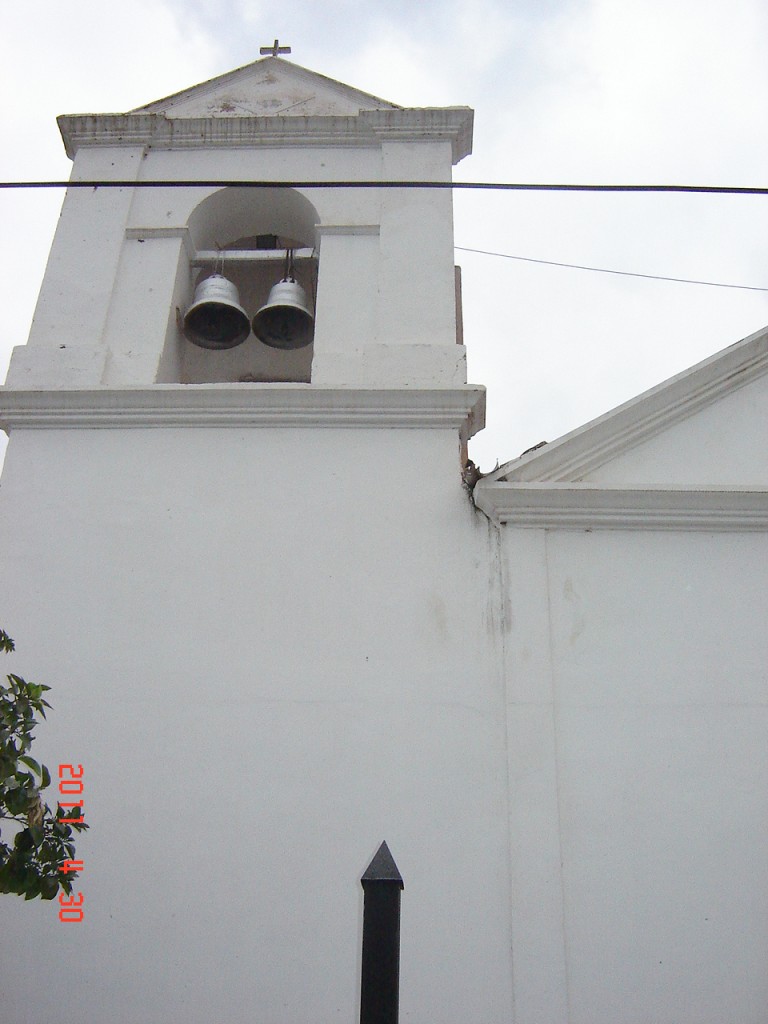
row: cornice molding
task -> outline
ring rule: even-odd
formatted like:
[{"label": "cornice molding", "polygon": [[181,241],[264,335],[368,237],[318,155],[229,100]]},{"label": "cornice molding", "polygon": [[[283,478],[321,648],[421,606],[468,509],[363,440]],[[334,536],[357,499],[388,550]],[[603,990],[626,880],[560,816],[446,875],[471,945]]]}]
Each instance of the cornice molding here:
[{"label": "cornice molding", "polygon": [[363,224],[352,224],[348,225],[318,224],[316,230],[320,237],[329,236],[376,236],[380,235],[380,225],[376,224],[371,225]]},{"label": "cornice molding", "polygon": [[474,489],[474,503],[497,525],[531,528],[553,528],[582,530],[603,529],[715,531],[768,531],[768,490],[757,488],[629,488],[557,483],[537,484],[497,482],[482,479]]},{"label": "cornice molding", "polygon": [[0,427],[8,432],[18,428],[108,428],[119,429],[149,427],[327,427],[452,428],[470,437],[484,426],[485,389],[473,386],[439,389],[359,389],[290,384],[250,384],[156,385],[149,388],[118,388],[42,390],[33,391],[0,388]]},{"label": "cornice molding", "polygon": [[363,110],[356,116],[281,116],[174,118],[149,113],[61,115],[57,120],[68,156],[73,159],[80,146],[142,147],[149,146],[156,149],[242,148],[300,146],[376,148],[386,141],[447,141],[451,143],[454,164],[471,152],[473,112],[469,107],[450,108],[411,108],[399,110]]}]

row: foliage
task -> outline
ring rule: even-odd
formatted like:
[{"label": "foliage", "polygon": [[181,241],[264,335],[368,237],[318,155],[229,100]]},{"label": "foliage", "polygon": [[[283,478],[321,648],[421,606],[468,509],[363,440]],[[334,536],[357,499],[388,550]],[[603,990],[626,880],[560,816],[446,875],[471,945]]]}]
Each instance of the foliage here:
[{"label": "foliage", "polygon": [[[29,755],[38,714],[46,718],[45,709],[51,707],[42,695],[51,687],[31,683],[11,673],[6,677],[8,686],[0,684],[0,817],[22,826],[13,837],[12,847],[0,839],[0,892],[22,895],[28,900],[40,897],[45,900],[54,900],[60,888],[69,895],[76,872],[59,870],[76,857],[72,831],[80,832],[88,827],[84,822],[65,823],[60,819],[76,816],[78,809],[57,807],[55,812],[41,800],[41,792],[51,784],[50,771]],[[0,629],[0,652],[14,651],[14,641]]]}]

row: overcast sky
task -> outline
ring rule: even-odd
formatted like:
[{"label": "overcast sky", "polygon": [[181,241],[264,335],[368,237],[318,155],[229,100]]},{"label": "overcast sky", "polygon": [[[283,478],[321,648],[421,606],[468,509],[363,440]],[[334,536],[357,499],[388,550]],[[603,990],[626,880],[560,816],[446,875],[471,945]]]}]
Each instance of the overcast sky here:
[{"label": "overcast sky", "polygon": [[[474,153],[454,169],[457,180],[768,185],[768,6],[764,0],[437,0],[371,3],[366,0],[282,0],[71,0],[42,0],[33,7],[4,3],[0,9],[3,89],[0,177],[5,181],[67,178],[69,168],[54,119],[60,113],[124,111],[246,64],[277,36],[293,48],[290,60],[405,106],[471,105],[475,110]],[[470,381],[488,387],[488,427],[473,443],[473,456],[486,471],[542,440],[551,440],[768,324],[768,294],[614,276],[457,252],[464,278],[464,317]],[[768,197],[660,196],[504,193],[455,195],[456,245],[545,260],[768,288]],[[0,377],[4,376],[11,349],[25,341],[63,195],[37,192],[0,192],[0,300]]]}]

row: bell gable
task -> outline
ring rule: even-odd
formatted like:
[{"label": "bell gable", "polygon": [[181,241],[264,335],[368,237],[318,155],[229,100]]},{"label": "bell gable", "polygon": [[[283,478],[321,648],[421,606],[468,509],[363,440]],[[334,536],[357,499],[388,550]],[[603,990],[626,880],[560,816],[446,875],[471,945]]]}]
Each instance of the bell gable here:
[{"label": "bell gable", "polygon": [[362,110],[392,110],[401,109],[398,105],[336,81],[278,57],[266,57],[208,81],[137,108],[131,113],[140,114],[161,114],[174,119],[221,117],[227,118],[273,116],[355,116]]}]

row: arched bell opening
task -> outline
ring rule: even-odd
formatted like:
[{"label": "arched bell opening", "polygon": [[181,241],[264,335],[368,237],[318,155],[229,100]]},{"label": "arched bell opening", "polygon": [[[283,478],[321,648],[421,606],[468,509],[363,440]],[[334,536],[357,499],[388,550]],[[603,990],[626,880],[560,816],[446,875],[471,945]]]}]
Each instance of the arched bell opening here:
[{"label": "arched bell opening", "polygon": [[[304,196],[291,189],[266,190],[231,188],[214,193],[194,210],[188,225],[195,253],[190,261],[190,299],[180,318],[179,331],[181,383],[234,382],[310,382],[311,374],[318,266],[316,240],[317,212]],[[280,344],[280,334],[267,336],[267,344],[254,333],[252,323],[259,310],[269,305],[274,286],[287,277],[287,256],[290,252],[290,279],[295,282],[287,298],[290,326],[295,319],[306,328],[303,334],[294,338],[296,344]],[[189,322],[195,317],[204,324],[202,337]],[[247,335],[240,341],[243,312],[247,318]],[[267,310],[273,319],[285,312],[280,308]],[[215,305],[225,292],[229,295],[220,307]],[[263,314],[256,327],[263,335]],[[290,342],[293,336],[289,330],[286,336]]]}]

